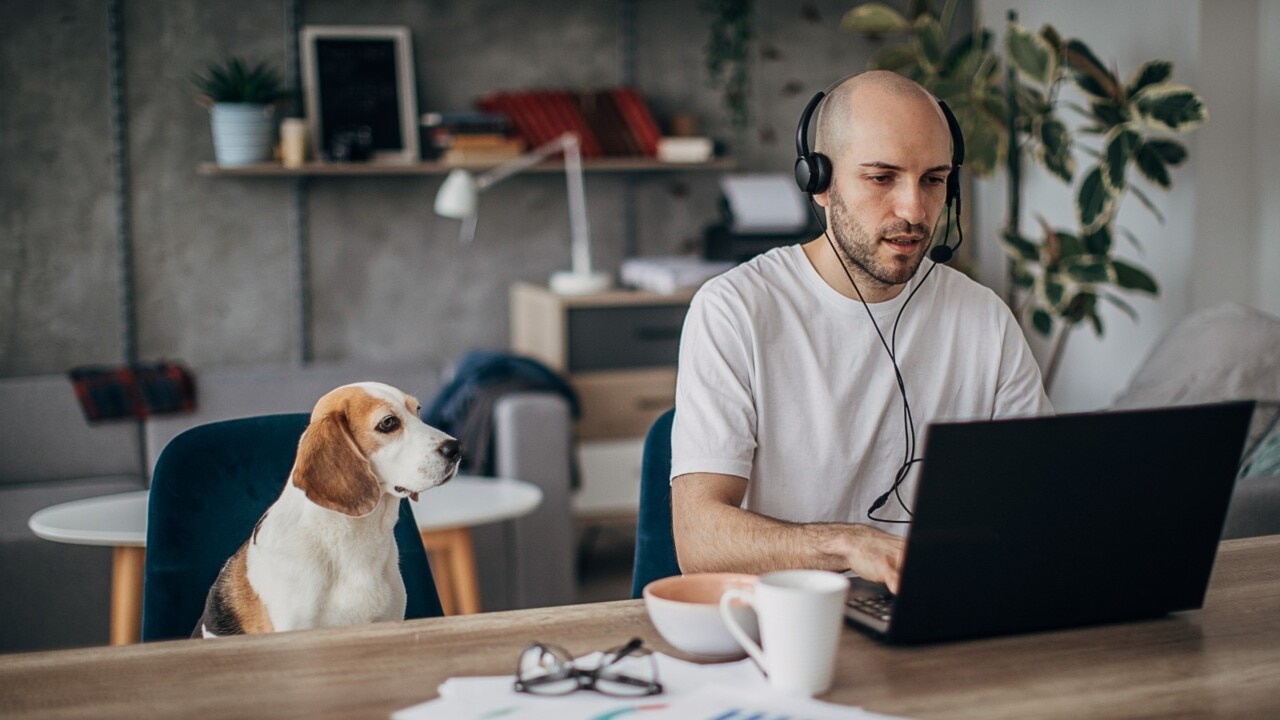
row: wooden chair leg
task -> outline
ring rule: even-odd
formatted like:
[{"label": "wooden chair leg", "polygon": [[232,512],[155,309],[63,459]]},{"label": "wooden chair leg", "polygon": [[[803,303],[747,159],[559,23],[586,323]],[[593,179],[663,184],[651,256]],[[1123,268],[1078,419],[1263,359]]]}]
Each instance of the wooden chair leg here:
[{"label": "wooden chair leg", "polygon": [[425,531],[421,535],[424,547],[429,557],[433,578],[444,615],[449,616],[458,614],[456,590],[453,581],[453,566],[454,560],[451,552],[452,546],[446,533]]},{"label": "wooden chair leg", "polygon": [[453,547],[451,552],[453,556],[455,588],[457,594],[459,614],[475,614],[481,612],[480,592],[474,554],[472,534],[469,527],[461,527],[453,530]]},{"label": "wooden chair leg", "polygon": [[445,615],[480,613],[481,609],[479,586],[474,554],[473,540],[470,528],[466,526],[434,531],[423,531],[421,535],[424,546],[431,558],[433,573]]},{"label": "wooden chair leg", "polygon": [[124,645],[137,643],[140,639],[141,612],[145,558],[145,547],[113,547],[113,561],[111,598],[110,643],[114,645]]}]

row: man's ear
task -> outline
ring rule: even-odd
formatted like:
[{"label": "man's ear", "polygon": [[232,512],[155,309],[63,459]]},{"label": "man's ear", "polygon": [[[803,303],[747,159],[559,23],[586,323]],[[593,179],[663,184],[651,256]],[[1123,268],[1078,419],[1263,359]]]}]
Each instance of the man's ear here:
[{"label": "man's ear", "polygon": [[313,502],[328,509],[352,516],[363,516],[376,508],[382,493],[380,484],[368,460],[360,451],[349,430],[346,412],[336,411],[324,415],[307,427],[301,439],[293,474],[293,482]]},{"label": "man's ear", "polygon": [[812,196],[814,201],[820,206],[824,208],[830,207],[829,190],[821,193],[813,194]]}]

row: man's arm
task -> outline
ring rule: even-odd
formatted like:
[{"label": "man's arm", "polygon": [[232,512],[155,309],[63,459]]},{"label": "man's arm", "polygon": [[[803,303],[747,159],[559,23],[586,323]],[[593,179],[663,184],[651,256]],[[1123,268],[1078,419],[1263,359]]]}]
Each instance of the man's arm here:
[{"label": "man's arm", "polygon": [[903,540],[866,525],[831,523],[796,524],[778,520],[742,509],[740,505],[745,494],[747,481],[736,476],[708,473],[692,473],[673,478],[671,491],[674,539],[682,572],[738,572],[759,573],[788,568],[806,568],[839,571],[850,570],[867,580],[885,583],[896,594],[904,546]]}]

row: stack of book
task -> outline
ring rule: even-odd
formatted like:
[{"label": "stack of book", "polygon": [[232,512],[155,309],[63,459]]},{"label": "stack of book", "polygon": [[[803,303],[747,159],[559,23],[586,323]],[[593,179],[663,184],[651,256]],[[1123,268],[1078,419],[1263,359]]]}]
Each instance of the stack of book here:
[{"label": "stack of book", "polygon": [[579,135],[583,157],[653,157],[657,155],[661,131],[642,95],[632,88],[617,87],[601,90],[581,91],[549,89],[494,92],[481,98],[477,104],[482,112],[509,117],[515,133],[533,147],[553,140],[568,131]]},{"label": "stack of book", "polygon": [[511,120],[503,115],[491,113],[466,111],[462,112],[427,112],[421,117],[423,158],[449,164],[495,164],[517,157],[525,151],[526,145],[524,139],[514,134]]}]

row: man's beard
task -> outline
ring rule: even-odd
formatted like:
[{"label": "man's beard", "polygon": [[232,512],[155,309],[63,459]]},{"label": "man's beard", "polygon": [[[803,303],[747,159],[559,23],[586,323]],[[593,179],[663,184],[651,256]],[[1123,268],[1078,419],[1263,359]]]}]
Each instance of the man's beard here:
[{"label": "man's beard", "polygon": [[913,235],[922,236],[921,245],[927,244],[932,234],[926,226],[909,224],[905,220],[880,227],[874,236],[848,212],[835,184],[829,190],[831,201],[831,231],[844,258],[839,258],[842,264],[847,262],[861,270],[862,274],[884,288],[907,283],[916,273],[924,257],[923,251],[908,267],[899,263],[887,264],[877,258],[880,240],[888,236]]}]

